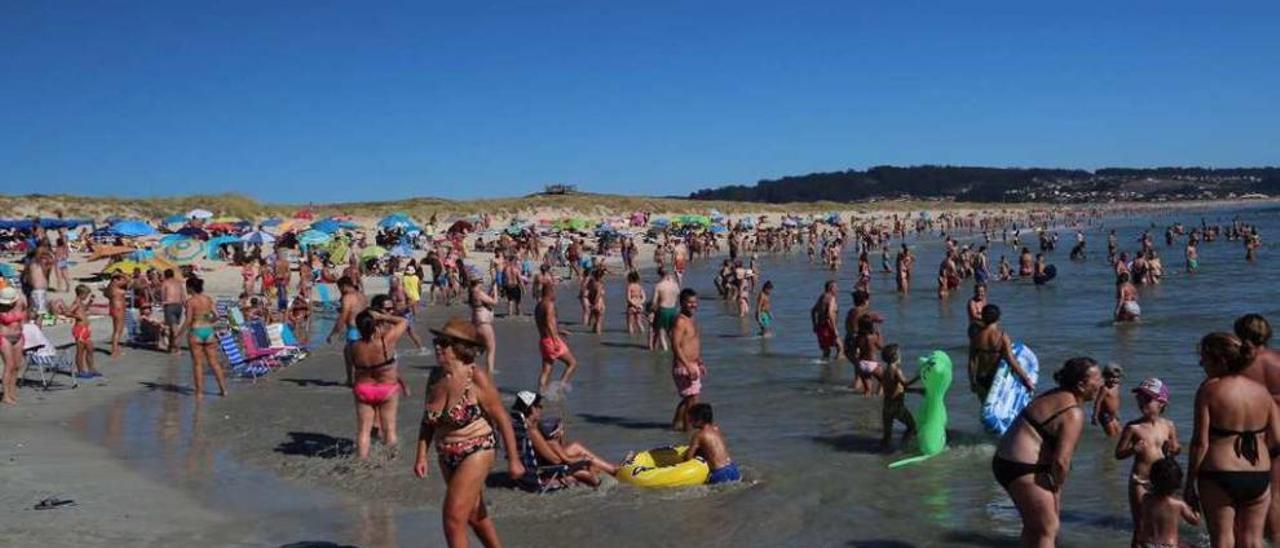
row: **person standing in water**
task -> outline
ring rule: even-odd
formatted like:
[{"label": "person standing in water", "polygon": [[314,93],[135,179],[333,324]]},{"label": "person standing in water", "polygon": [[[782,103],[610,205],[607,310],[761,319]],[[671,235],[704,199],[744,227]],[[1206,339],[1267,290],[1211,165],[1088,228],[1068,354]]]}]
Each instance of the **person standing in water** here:
[{"label": "person standing in water", "polygon": [[1068,478],[1075,449],[1086,422],[1080,406],[1094,397],[1102,381],[1097,363],[1087,356],[1069,359],[1054,375],[1058,387],[1036,397],[1021,413],[1018,418],[999,440],[992,462],[992,471],[996,480],[1013,501],[1022,521],[1021,546],[1054,547],[1060,526],[1061,492]]},{"label": "person standing in water", "polygon": [[654,316],[652,330],[650,334],[649,350],[656,350],[660,344],[664,351],[669,348],[670,332],[678,313],[678,297],[681,289],[664,266],[659,266],[657,272],[660,280],[654,285],[651,306]]},{"label": "person standing in water", "polygon": [[1034,383],[1023,369],[1012,352],[1012,340],[999,325],[1001,314],[999,307],[993,304],[987,304],[982,311],[982,327],[970,335],[970,344],[968,370],[971,391],[976,395],[980,403],[984,403],[993,383],[1001,361],[1008,363],[1012,371],[1023,384],[1029,392],[1034,392]]},{"label": "person standing in water", "polygon": [[162,298],[164,319],[167,335],[167,349],[170,354],[178,354],[178,329],[182,323],[186,297],[183,281],[177,278],[173,269],[166,269],[164,273],[164,280],[162,284]]},{"label": "person standing in water", "polygon": [[702,381],[708,372],[701,358],[701,347],[699,330],[694,316],[698,308],[698,298],[694,289],[686,288],[679,293],[680,312],[672,329],[672,346],[673,352],[672,375],[675,386],[681,399],[675,410],[672,423],[674,429],[683,432],[689,430],[688,411],[697,404],[702,387]]},{"label": "person standing in water", "polygon": [[1138,303],[1138,295],[1136,287],[1130,281],[1130,272],[1123,272],[1119,274],[1116,293],[1116,307],[1114,311],[1114,317],[1116,322],[1130,322],[1137,321],[1140,317],[1141,313],[1141,309]]},{"label": "person standing in water", "polygon": [[1186,270],[1189,273],[1195,273],[1198,269],[1198,239],[1193,235],[1188,241],[1184,251]]},{"label": "person standing in water", "polygon": [[648,298],[640,281],[641,279],[638,271],[632,270],[627,274],[626,295],[626,316],[628,335],[634,335],[637,331],[642,334],[646,333],[645,318],[645,302]]},{"label": "person standing in water", "polygon": [[771,281],[765,281],[757,298],[756,309],[756,318],[760,331],[760,337],[768,337],[772,335],[773,316],[771,310],[771,294],[773,289],[773,285]]},{"label": "person standing in water", "polygon": [[1134,457],[1128,487],[1129,504],[1133,521],[1133,544],[1137,546],[1138,536],[1145,526],[1142,520],[1141,510],[1144,500],[1151,490],[1150,472],[1153,464],[1163,458],[1175,456],[1181,451],[1174,422],[1163,416],[1169,400],[1168,387],[1159,378],[1146,378],[1134,391],[1141,417],[1125,425],[1115,450],[1115,457],[1119,460]]},{"label": "person standing in water", "polygon": [[535,323],[540,337],[539,348],[542,360],[539,381],[539,393],[546,392],[554,363],[558,360],[565,364],[566,368],[560,382],[567,389],[572,376],[578,365],[574,356],[563,338],[568,334],[559,327],[556,311],[554,285],[543,285],[541,297],[534,311]]},{"label": "person standing in water", "polygon": [[[1252,358],[1251,364],[1244,370],[1244,375],[1265,386],[1276,404],[1280,406],[1280,354],[1268,346],[1273,330],[1264,316],[1252,313],[1241,316],[1234,322],[1233,331]],[[1280,489],[1272,489],[1272,496],[1267,519],[1267,536],[1273,543],[1280,532]],[[1280,484],[1280,459],[1272,459],[1272,485]]]},{"label": "person standing in water", "polygon": [[[824,289],[811,309],[811,325],[821,351],[823,360],[836,359],[843,355],[844,351],[836,329],[838,314],[838,305],[836,297],[837,284],[835,280],[828,280],[824,285]],[[833,358],[832,353],[833,348],[835,352]]]},{"label": "person standing in water", "polygon": [[189,277],[186,282],[188,296],[185,306],[185,321],[179,329],[179,334],[188,333],[188,343],[193,365],[193,386],[196,398],[204,398],[204,377],[203,366],[207,363],[213,371],[219,390],[219,395],[223,397],[227,396],[226,379],[220,362],[218,342],[214,332],[217,319],[215,304],[211,298],[203,294],[204,284],[202,279],[195,277]]}]

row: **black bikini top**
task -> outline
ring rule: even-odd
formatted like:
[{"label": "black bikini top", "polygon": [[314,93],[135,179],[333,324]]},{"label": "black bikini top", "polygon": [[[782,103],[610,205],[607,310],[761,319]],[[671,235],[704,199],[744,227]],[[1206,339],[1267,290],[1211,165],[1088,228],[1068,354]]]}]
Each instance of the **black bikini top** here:
[{"label": "black bikini top", "polygon": [[356,369],[365,370],[374,370],[395,365],[397,360],[397,356],[394,352],[388,356],[385,340],[380,340],[382,344],[384,361],[379,363],[365,366],[355,366]]},{"label": "black bikini top", "polygon": [[1073,404],[1055,412],[1045,419],[1041,421],[1037,421],[1031,418],[1025,409],[1021,414],[1021,418],[1043,439],[1043,444],[1051,446],[1055,446],[1058,441],[1057,436],[1049,432],[1046,428],[1047,425],[1064,413],[1075,408],[1079,408],[1079,404]]},{"label": "black bikini top", "polygon": [[1252,464],[1256,464],[1259,458],[1258,447],[1258,435],[1267,432],[1267,427],[1254,430],[1238,431],[1219,428],[1210,425],[1209,432],[1210,437],[1219,438],[1231,436],[1237,436],[1234,446],[1236,455],[1247,460]]}]

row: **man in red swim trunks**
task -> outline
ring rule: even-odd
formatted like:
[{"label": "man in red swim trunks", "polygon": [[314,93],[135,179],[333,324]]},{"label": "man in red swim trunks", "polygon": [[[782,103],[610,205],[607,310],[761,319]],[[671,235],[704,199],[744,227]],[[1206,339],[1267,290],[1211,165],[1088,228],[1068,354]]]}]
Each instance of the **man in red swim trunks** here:
[{"label": "man in red swim trunks", "polygon": [[688,410],[697,404],[702,387],[702,380],[707,374],[706,368],[700,356],[700,343],[699,332],[694,316],[698,306],[698,296],[692,288],[685,288],[679,294],[680,313],[675,320],[672,329],[672,344],[673,354],[672,377],[681,399],[676,408],[673,420],[673,428],[683,432],[688,430]]},{"label": "man in red swim trunks", "polygon": [[817,337],[818,344],[822,352],[822,359],[827,360],[832,358],[831,351],[835,350],[834,358],[838,359],[843,353],[843,348],[837,333],[838,304],[836,296],[837,284],[835,280],[828,280],[824,286],[824,290],[811,309],[811,321],[813,330]]},{"label": "man in red swim trunks", "polygon": [[545,392],[548,384],[554,362],[558,360],[566,364],[566,369],[560,381],[566,387],[578,364],[563,338],[568,334],[559,328],[555,307],[555,284],[544,284],[540,286],[541,294],[539,302],[535,307],[535,321],[540,337],[539,347],[542,359],[541,371],[539,379],[539,392]]}]

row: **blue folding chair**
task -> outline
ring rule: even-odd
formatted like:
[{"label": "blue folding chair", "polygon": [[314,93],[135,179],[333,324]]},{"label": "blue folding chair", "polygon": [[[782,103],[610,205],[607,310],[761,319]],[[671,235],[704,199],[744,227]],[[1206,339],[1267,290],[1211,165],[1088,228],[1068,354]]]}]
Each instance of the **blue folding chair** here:
[{"label": "blue folding chair", "polygon": [[216,334],[220,346],[228,361],[231,373],[237,376],[250,378],[255,380],[259,377],[264,376],[272,369],[263,359],[247,359],[229,331],[219,330]]}]

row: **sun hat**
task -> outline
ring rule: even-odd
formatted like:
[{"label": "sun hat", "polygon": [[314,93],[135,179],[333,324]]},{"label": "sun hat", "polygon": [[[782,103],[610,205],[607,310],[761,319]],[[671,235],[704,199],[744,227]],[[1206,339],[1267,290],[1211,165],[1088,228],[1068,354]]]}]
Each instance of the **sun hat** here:
[{"label": "sun hat", "polygon": [[524,390],[526,391],[521,391],[516,394],[516,404],[526,409],[530,409],[541,404],[542,396],[531,391]]},{"label": "sun hat", "polygon": [[475,327],[471,322],[457,317],[449,319],[440,329],[429,329],[430,332],[436,335],[448,338],[472,346],[481,347],[485,345],[481,340]]},{"label": "sun hat", "polygon": [[1157,378],[1145,378],[1137,387],[1132,390],[1132,393],[1143,394],[1156,400],[1162,403],[1167,403],[1170,395],[1167,385],[1161,380]]},{"label": "sun hat", "polygon": [[20,293],[13,287],[0,288],[0,305],[11,305],[17,302]]}]

